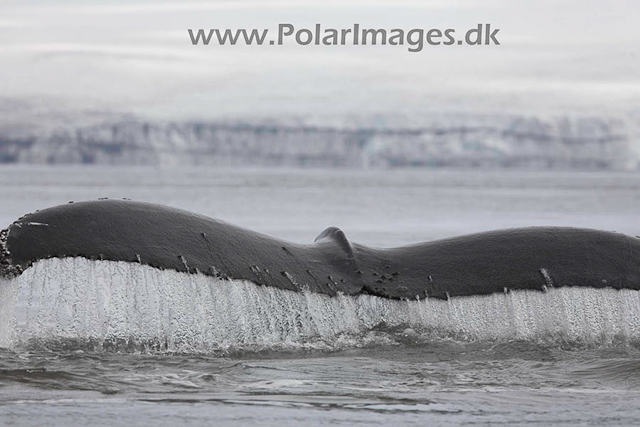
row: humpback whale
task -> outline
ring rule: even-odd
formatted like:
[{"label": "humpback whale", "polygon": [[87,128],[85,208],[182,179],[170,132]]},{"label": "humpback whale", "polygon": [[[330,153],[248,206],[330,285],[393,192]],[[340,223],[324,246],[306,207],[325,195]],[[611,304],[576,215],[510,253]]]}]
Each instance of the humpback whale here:
[{"label": "humpback whale", "polygon": [[123,261],[194,274],[203,274],[220,278],[248,280],[257,284],[296,291],[305,290],[334,296],[340,293],[348,295],[367,294],[394,299],[450,298],[459,296],[482,295],[522,289],[544,291],[552,287],[582,287],[640,290],[640,239],[617,233],[586,229],[558,227],[536,227],[491,231],[387,249],[373,248],[350,242],[343,231],[334,227],[327,228],[311,244],[297,244],[255,232],[215,219],[178,209],[154,204],[124,200],[97,200],[56,206],[23,216],[0,233],[0,275],[7,277],[17,276],[39,260],[50,258],[81,257],[93,260]]}]

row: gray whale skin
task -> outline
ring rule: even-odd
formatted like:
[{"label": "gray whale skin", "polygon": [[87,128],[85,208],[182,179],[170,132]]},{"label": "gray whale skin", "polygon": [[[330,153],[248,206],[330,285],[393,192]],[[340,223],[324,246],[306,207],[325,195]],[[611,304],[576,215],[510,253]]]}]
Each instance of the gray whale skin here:
[{"label": "gray whale skin", "polygon": [[386,249],[372,248],[350,242],[340,229],[332,227],[322,232],[312,244],[295,244],[200,215],[161,205],[123,200],[100,200],[61,205],[25,215],[0,233],[0,275],[7,277],[15,277],[38,260],[56,257],[82,257],[94,260],[123,261],[148,265],[156,268],[203,274],[226,279],[245,279],[261,285],[297,291],[304,290],[332,295],[341,294],[369,294],[392,299],[441,298],[489,294],[523,289],[544,291],[551,287],[582,287],[640,290],[640,239],[616,233],[576,228],[536,227],[487,232]]}]

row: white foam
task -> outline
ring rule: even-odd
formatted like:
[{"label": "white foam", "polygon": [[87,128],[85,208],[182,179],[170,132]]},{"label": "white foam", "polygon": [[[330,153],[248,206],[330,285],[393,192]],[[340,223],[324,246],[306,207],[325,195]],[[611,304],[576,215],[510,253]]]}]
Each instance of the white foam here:
[{"label": "white foam", "polygon": [[403,301],[391,300],[368,295],[331,297],[309,292],[300,293],[256,285],[247,281],[225,281],[206,276],[164,271],[133,263],[89,260],[82,258],[54,259],[38,261],[20,276],[0,283],[0,346],[11,348],[35,341],[62,340],[68,339],[101,343],[118,341],[162,343],[169,351],[205,351],[252,346],[298,345],[310,341],[329,343],[338,341],[345,336],[361,336],[381,324],[390,327],[407,327],[440,335],[472,340],[518,339],[533,340],[552,337],[581,342],[605,343],[620,338],[634,341],[640,339],[640,291],[581,288],[554,288],[545,293],[534,291],[515,291],[484,296],[458,297],[446,301],[434,299]]}]

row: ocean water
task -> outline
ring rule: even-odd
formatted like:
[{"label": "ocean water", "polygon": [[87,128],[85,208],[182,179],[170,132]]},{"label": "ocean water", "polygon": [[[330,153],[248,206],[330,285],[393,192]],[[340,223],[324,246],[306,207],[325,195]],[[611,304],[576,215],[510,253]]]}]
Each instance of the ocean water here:
[{"label": "ocean water", "polygon": [[[442,300],[391,301],[371,296],[334,297],[272,289],[241,281],[226,281],[124,263],[73,259],[40,261],[18,278],[0,281],[0,425],[281,425],[503,424],[627,425],[640,424],[640,292],[605,289],[555,289],[546,293],[524,292]],[[534,225],[571,225],[640,234],[635,212],[640,211],[640,175],[628,173],[569,173],[395,170],[380,171],[94,168],[21,166],[0,168],[0,219],[3,227],[26,212],[55,204],[106,197],[153,201],[191,210],[296,242],[310,242],[327,226],[340,226],[352,241],[383,247],[490,229]]]}]

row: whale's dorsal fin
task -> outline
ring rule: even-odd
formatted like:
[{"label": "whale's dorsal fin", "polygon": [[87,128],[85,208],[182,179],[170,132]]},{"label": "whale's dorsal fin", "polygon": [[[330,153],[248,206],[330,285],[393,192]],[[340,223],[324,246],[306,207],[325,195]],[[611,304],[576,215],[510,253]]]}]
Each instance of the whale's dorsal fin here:
[{"label": "whale's dorsal fin", "polygon": [[327,242],[332,242],[338,245],[349,257],[353,257],[353,249],[351,244],[343,231],[336,227],[328,227],[317,236],[314,242],[318,243]]}]

